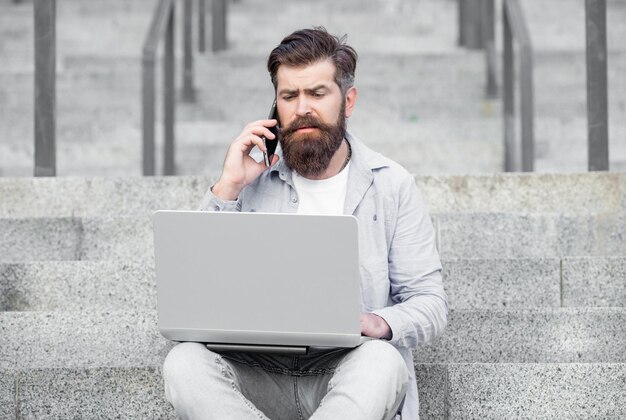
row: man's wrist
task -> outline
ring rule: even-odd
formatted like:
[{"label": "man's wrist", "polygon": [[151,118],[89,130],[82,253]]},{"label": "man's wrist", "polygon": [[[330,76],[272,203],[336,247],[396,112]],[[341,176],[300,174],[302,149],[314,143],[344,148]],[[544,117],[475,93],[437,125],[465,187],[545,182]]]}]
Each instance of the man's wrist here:
[{"label": "man's wrist", "polygon": [[220,199],[224,201],[235,201],[239,196],[241,189],[226,185],[219,181],[210,188],[210,189],[213,194]]},{"label": "man's wrist", "polygon": [[379,325],[378,324],[378,329],[380,333],[380,339],[391,340],[392,336],[392,331],[389,325],[384,318],[379,315],[375,314],[373,315],[375,315]]}]

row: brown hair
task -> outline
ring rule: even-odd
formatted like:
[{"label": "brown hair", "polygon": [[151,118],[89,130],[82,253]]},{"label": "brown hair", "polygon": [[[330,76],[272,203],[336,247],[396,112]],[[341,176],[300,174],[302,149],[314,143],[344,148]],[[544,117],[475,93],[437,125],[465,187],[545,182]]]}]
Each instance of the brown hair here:
[{"label": "brown hair", "polygon": [[325,59],[330,59],[335,66],[335,81],[344,95],[353,84],[358,55],[354,49],[345,43],[347,35],[340,37],[329,34],[324,27],[314,27],[316,28],[299,30],[284,38],[278,46],[272,50],[268,58],[267,66],[273,85],[277,88],[277,72],[280,65],[299,67],[306,66]]}]

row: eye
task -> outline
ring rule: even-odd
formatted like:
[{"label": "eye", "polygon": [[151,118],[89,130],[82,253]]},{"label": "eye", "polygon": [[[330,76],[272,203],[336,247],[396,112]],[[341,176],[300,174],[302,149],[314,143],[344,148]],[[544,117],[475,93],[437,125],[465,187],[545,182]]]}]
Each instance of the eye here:
[{"label": "eye", "polygon": [[316,98],[320,98],[324,96],[325,95],[321,92],[314,92],[313,91],[312,96]]},{"label": "eye", "polygon": [[282,99],[286,101],[289,101],[295,98],[295,95],[288,94],[290,95],[286,95],[282,96]]}]

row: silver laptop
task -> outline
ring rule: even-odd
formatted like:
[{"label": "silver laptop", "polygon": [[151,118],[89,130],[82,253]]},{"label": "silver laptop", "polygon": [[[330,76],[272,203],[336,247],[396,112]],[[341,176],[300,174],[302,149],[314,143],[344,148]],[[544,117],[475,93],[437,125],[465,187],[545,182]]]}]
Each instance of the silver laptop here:
[{"label": "silver laptop", "polygon": [[363,341],[360,332],[360,293],[357,219],[352,216],[331,216],[284,214],[181,211],[158,211],[153,215],[159,330],[169,340],[204,342],[210,349],[267,352],[305,353],[309,347],[355,347]]}]

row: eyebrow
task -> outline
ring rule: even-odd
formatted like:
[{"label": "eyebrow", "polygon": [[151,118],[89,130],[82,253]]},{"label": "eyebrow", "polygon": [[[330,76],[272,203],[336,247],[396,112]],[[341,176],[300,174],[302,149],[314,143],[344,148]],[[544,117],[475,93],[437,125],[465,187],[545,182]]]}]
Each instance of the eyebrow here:
[{"label": "eyebrow", "polygon": [[[315,92],[321,90],[330,91],[329,87],[325,84],[322,84],[318,85],[314,86],[316,87],[304,89],[304,91],[308,93]],[[297,88],[296,90],[290,89],[282,89],[279,93],[279,95],[286,94],[291,94],[296,93],[298,92]]]}]

